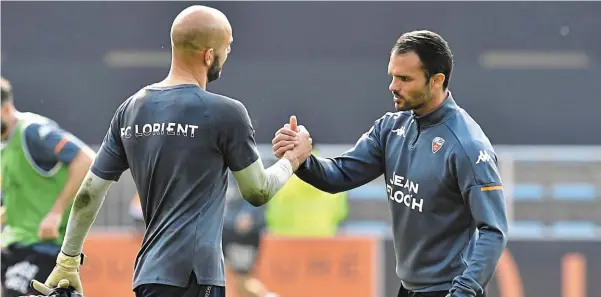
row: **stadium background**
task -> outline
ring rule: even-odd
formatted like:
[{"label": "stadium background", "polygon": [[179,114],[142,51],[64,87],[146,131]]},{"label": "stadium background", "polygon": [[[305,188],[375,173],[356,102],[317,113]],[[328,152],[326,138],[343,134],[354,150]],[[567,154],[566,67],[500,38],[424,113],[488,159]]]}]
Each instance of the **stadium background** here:
[{"label": "stadium background", "polygon": [[[259,2],[203,2],[227,13],[234,29],[233,50],[220,80],[210,85],[208,89],[242,100],[250,111],[259,143],[269,144],[274,132],[294,113],[308,127],[322,156],[330,156],[348,149],[384,112],[392,110],[386,67],[390,48],[401,33],[416,29],[429,29],[440,33],[451,45],[456,63],[450,87],[457,101],[482,125],[498,152],[512,221],[509,247],[488,290],[491,297],[601,297],[601,257],[601,229],[601,96],[601,4],[593,2]],[[2,75],[12,80],[17,108],[48,116],[89,144],[98,145],[118,104],[141,87],[163,78],[169,66],[169,27],[176,14],[192,2],[1,2]],[[284,297],[370,297],[395,296],[398,287],[388,225],[390,220],[382,178],[349,193],[350,213],[342,229],[347,235],[329,239],[268,240],[258,273]],[[139,239],[130,230],[132,223],[126,209],[135,189],[127,174],[110,192],[85,249],[90,257],[83,273],[88,297],[101,297],[108,287],[118,292],[118,297],[130,297],[131,266]],[[115,258],[102,257],[108,249],[119,252]],[[268,145],[261,150],[266,159],[271,156]]]}]

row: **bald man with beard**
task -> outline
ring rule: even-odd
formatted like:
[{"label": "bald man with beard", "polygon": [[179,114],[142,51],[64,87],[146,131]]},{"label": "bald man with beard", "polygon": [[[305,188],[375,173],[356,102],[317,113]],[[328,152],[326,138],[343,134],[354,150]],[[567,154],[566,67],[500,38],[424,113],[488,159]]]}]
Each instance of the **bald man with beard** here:
[{"label": "bald man with beard", "polygon": [[[192,6],[182,11],[174,20],[171,31],[172,61],[169,73],[163,81],[144,87],[118,107],[96,158],[75,198],[63,244],[54,269],[44,284],[34,283],[34,287],[47,292],[58,285],[59,280],[66,279],[77,292],[84,294],[78,272],[83,261],[82,246],[110,186],[125,170],[130,169],[139,194],[146,229],[141,248],[136,258],[133,287],[136,297],[168,296],[173,297],[225,297],[224,259],[221,245],[228,169],[232,171],[244,199],[254,206],[260,206],[268,202],[310,154],[312,148],[310,136],[302,126],[293,148],[271,167],[265,169],[257,151],[252,124],[246,109],[240,101],[206,91],[207,82],[217,80],[229,53],[232,40],[232,29],[225,15],[217,10],[202,6]],[[111,251],[107,251],[106,258],[110,261]]]}]

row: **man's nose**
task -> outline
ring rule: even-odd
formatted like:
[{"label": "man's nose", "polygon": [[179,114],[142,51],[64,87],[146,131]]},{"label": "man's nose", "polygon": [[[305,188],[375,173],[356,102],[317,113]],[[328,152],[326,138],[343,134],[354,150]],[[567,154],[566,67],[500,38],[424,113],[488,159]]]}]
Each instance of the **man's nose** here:
[{"label": "man's nose", "polygon": [[391,91],[393,93],[398,93],[396,94],[400,93],[400,89],[398,85],[399,84],[396,84],[393,80],[389,85],[389,91]]}]

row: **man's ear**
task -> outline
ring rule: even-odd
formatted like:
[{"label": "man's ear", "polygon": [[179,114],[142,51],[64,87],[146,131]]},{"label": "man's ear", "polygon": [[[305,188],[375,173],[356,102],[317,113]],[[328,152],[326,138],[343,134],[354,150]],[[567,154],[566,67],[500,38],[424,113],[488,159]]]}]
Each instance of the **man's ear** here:
[{"label": "man's ear", "polygon": [[206,66],[209,67],[214,61],[214,50],[213,48],[209,48],[205,50],[203,55],[204,55],[203,59]]},{"label": "man's ear", "polygon": [[442,88],[446,77],[445,75],[441,73],[439,73],[432,75],[430,78],[430,83],[433,88]]}]

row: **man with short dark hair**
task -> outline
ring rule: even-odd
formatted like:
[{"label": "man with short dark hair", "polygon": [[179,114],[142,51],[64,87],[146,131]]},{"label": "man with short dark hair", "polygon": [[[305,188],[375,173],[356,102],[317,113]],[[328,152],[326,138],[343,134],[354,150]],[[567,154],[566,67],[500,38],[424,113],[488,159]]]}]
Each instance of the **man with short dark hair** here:
[{"label": "man with short dark hair", "polygon": [[26,112],[19,112],[15,107],[11,84],[6,78],[1,78],[1,134],[2,144],[1,159],[3,204],[2,221],[4,228],[2,232],[1,278],[2,282],[2,297],[10,297],[19,296],[30,293],[29,282],[35,278],[46,278],[51,272],[63,241],[72,200],[92,162],[95,153],[76,137],[62,129],[53,121],[37,114]]},{"label": "man with short dark hair", "polygon": [[[394,244],[397,262],[396,272],[401,281],[398,297],[479,297],[485,295],[485,288],[494,273],[496,265],[507,242],[507,222],[502,183],[497,168],[497,158],[490,142],[477,123],[456,103],[448,89],[453,63],[451,51],[446,41],[438,34],[428,31],[414,31],[402,35],[393,47],[387,71],[392,78],[389,88],[398,112],[385,114],[361,137],[353,148],[338,157],[325,159],[312,156],[300,166],[296,174],[303,180],[322,190],[333,193],[347,191],[367,183],[384,174],[389,202],[393,218]],[[294,143],[297,132],[288,124],[277,132],[273,142],[273,149],[278,159]]]}]

